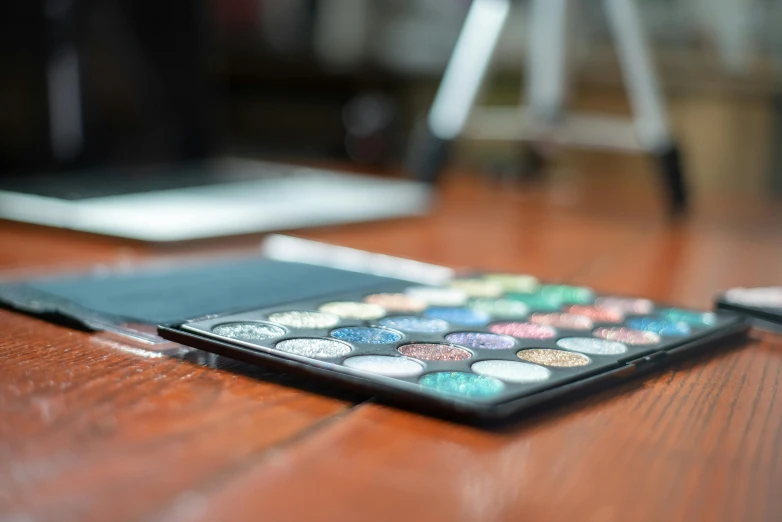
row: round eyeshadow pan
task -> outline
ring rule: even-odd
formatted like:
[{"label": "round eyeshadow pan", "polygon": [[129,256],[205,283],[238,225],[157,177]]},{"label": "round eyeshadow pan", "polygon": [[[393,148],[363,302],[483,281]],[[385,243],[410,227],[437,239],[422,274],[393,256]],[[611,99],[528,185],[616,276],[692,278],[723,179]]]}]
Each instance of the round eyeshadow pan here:
[{"label": "round eyeshadow pan", "polygon": [[539,293],[545,300],[558,301],[562,303],[585,304],[593,302],[595,298],[594,293],[591,288],[567,285],[545,285],[539,288]]},{"label": "round eyeshadow pan", "polygon": [[529,322],[539,325],[544,325],[558,328],[582,330],[590,330],[593,326],[593,321],[588,317],[566,313],[534,313],[529,318]]},{"label": "round eyeshadow pan", "polygon": [[547,298],[538,293],[527,294],[523,293],[511,293],[506,294],[506,298],[512,300],[525,304],[531,311],[549,311],[551,312],[559,310],[563,303],[561,300],[552,300],[551,298]]},{"label": "round eyeshadow pan", "polygon": [[594,336],[599,338],[631,345],[649,345],[659,343],[660,339],[659,335],[653,332],[641,331],[623,327],[601,327],[593,331]]},{"label": "round eyeshadow pan", "polygon": [[507,292],[532,292],[536,291],[539,285],[539,281],[534,276],[526,275],[500,274],[485,274],[482,278],[487,281],[493,282],[498,284]]},{"label": "round eyeshadow pan", "polygon": [[363,299],[366,303],[378,305],[389,311],[402,312],[418,312],[424,310],[427,306],[425,301],[400,293],[380,293],[367,296]]},{"label": "round eyeshadow pan", "polygon": [[584,366],[590,363],[592,359],[582,354],[553,349],[534,348],[520,351],[516,354],[519,358],[532,363],[555,367],[575,367]]},{"label": "round eyeshadow pan", "polygon": [[424,333],[435,333],[447,330],[449,326],[447,322],[441,319],[412,316],[394,316],[387,317],[379,321],[379,325],[400,330],[405,332]]},{"label": "round eyeshadow pan", "polygon": [[321,312],[333,314],[346,319],[369,320],[380,318],[385,315],[386,311],[383,307],[375,304],[356,302],[337,302],[324,303],[319,309]]},{"label": "round eyeshadow pan", "polygon": [[575,337],[559,339],[556,343],[558,347],[565,349],[589,354],[600,355],[614,355],[627,352],[627,347],[622,343],[600,339]]},{"label": "round eyeshadow pan", "polygon": [[340,357],[350,353],[351,347],[345,343],[334,340],[315,338],[294,338],[284,340],[279,342],[275,345],[275,349],[288,353],[313,358],[329,358]]},{"label": "round eyeshadow pan", "polygon": [[556,330],[549,326],[535,324],[523,322],[506,322],[493,324],[487,328],[492,332],[498,334],[509,335],[517,338],[528,339],[535,339],[542,340],[551,338],[556,335]]},{"label": "round eyeshadow pan", "polygon": [[432,306],[461,306],[467,301],[467,294],[462,290],[455,288],[432,287],[424,286],[414,286],[406,289],[405,294],[415,299],[421,300]]},{"label": "round eyeshadow pan", "polygon": [[519,301],[508,299],[501,299],[482,298],[471,300],[467,306],[473,310],[482,312],[501,319],[513,319],[525,317],[529,310],[527,304]]},{"label": "round eyeshadow pan", "polygon": [[424,314],[426,317],[438,319],[461,325],[476,326],[481,326],[487,324],[491,318],[484,312],[473,310],[469,308],[456,308],[434,307],[426,310]]},{"label": "round eyeshadow pan", "polygon": [[461,280],[455,280],[450,283],[451,288],[455,288],[462,291],[470,297],[499,297],[503,292],[503,288],[501,284],[489,280],[481,279],[463,279]]},{"label": "round eyeshadow pan", "polygon": [[595,299],[595,306],[601,308],[618,310],[628,314],[648,314],[652,313],[654,309],[654,305],[652,301],[647,299],[638,298],[616,297],[608,296],[606,297],[599,297]]},{"label": "round eyeshadow pan", "polygon": [[482,375],[496,378],[508,382],[519,383],[544,381],[548,379],[551,373],[548,369],[534,364],[517,361],[495,360],[485,360],[474,363],[470,368],[476,373]]},{"label": "round eyeshadow pan", "polygon": [[328,328],[334,326],[339,323],[339,317],[335,315],[321,312],[301,311],[288,311],[273,313],[268,316],[269,321],[293,328],[312,329]]},{"label": "round eyeshadow pan", "polygon": [[459,332],[449,334],[444,337],[446,341],[459,345],[466,346],[470,348],[485,349],[505,349],[515,347],[515,341],[511,338],[506,336],[488,333],[476,332]]},{"label": "round eyeshadow pan", "polygon": [[456,361],[468,359],[473,355],[467,350],[463,348],[446,344],[430,343],[414,343],[398,347],[397,350],[403,355],[421,360],[432,361]]},{"label": "round eyeshadow pan", "polygon": [[420,375],[424,371],[424,367],[416,361],[405,357],[377,355],[364,355],[351,357],[345,360],[343,364],[347,367],[372,373],[392,377],[411,377]]},{"label": "round eyeshadow pan", "polygon": [[678,322],[682,322],[692,326],[701,327],[713,326],[717,321],[717,315],[711,312],[701,312],[675,308],[667,308],[659,311],[659,316],[666,321]]},{"label": "round eyeshadow pan", "polygon": [[500,393],[504,388],[504,384],[500,380],[487,376],[464,372],[438,372],[428,374],[422,377],[418,382],[424,387],[446,394],[459,395],[474,398],[486,398],[494,396]]},{"label": "round eyeshadow pan", "polygon": [[344,327],[332,331],[330,335],[335,338],[344,341],[357,343],[374,344],[385,344],[394,343],[402,339],[402,334],[389,329],[374,327]]},{"label": "round eyeshadow pan", "polygon": [[212,328],[212,332],[218,335],[234,339],[247,340],[262,340],[280,337],[286,333],[285,329],[279,326],[267,323],[259,322],[236,322],[234,323],[226,323],[217,325]]},{"label": "round eyeshadow pan", "polygon": [[682,336],[691,334],[691,327],[685,322],[676,322],[643,317],[645,318],[632,318],[626,321],[626,326],[633,329],[668,336]]},{"label": "round eyeshadow pan", "polygon": [[605,322],[618,323],[624,321],[624,314],[621,310],[614,308],[604,308],[596,306],[574,305],[565,307],[565,311],[568,313],[587,317],[596,322]]}]

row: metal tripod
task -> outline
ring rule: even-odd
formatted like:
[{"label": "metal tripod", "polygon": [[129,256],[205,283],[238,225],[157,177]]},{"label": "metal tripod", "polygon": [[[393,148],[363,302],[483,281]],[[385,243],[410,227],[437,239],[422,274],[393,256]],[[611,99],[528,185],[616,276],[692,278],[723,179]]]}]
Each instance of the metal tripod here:
[{"label": "metal tripod", "polygon": [[566,114],[564,110],[567,87],[567,11],[570,0],[530,0],[529,55],[526,65],[526,106],[481,108],[474,105],[492,59],[498,39],[507,21],[512,0],[474,0],[469,11],[425,122],[416,134],[411,150],[408,167],[419,180],[436,182],[447,159],[451,144],[458,137],[486,140],[542,141],[574,146],[642,151],[655,157],[668,194],[671,214],[678,214],[686,209],[687,195],[679,150],[671,136],[662,98],[643,34],[637,7],[633,0],[603,0],[633,112],[633,120],[597,114]]}]

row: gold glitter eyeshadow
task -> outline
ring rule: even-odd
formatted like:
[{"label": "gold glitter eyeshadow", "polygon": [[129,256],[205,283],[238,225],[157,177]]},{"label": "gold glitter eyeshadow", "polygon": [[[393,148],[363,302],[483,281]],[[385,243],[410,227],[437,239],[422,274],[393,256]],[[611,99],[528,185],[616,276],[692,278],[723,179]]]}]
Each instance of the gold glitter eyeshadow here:
[{"label": "gold glitter eyeshadow", "polygon": [[587,356],[575,353],[552,349],[527,349],[517,353],[518,357],[529,362],[554,367],[573,367],[584,366],[592,362]]}]

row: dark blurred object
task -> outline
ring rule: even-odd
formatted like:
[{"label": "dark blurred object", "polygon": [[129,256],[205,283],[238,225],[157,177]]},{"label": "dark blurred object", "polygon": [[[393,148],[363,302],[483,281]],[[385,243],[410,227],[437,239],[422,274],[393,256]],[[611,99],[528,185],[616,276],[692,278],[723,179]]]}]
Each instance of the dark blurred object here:
[{"label": "dark blurred object", "polygon": [[0,17],[0,50],[4,71],[0,85],[0,102],[11,109],[0,116],[0,170],[26,172],[103,165],[112,162],[136,164],[206,157],[214,151],[218,134],[215,115],[215,94],[207,73],[208,56],[210,52],[206,5],[201,1],[181,0],[159,3],[124,0],[92,1],[46,0],[42,3],[13,0],[4,3]]}]

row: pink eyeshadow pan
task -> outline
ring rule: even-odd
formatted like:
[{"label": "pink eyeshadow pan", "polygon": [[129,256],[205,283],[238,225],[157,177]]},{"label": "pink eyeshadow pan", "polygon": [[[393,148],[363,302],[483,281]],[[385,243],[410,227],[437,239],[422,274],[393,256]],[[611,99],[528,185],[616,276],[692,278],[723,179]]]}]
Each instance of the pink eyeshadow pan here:
[{"label": "pink eyeshadow pan", "polygon": [[623,327],[615,327],[611,328],[605,327],[594,330],[593,335],[599,338],[631,345],[648,345],[660,342],[660,336],[656,333],[630,329]]},{"label": "pink eyeshadow pan", "polygon": [[488,329],[494,333],[513,336],[513,337],[525,339],[536,339],[540,340],[552,338],[556,335],[556,330],[549,326],[535,324],[527,322],[503,322],[490,325]]},{"label": "pink eyeshadow pan", "polygon": [[535,313],[530,316],[529,321],[534,324],[550,326],[557,328],[585,330],[593,328],[593,321],[588,317],[580,315],[576,315],[569,313]]},{"label": "pink eyeshadow pan", "polygon": [[468,350],[453,345],[433,343],[413,343],[398,347],[398,351],[403,355],[420,360],[433,361],[456,361],[468,359],[472,356]]},{"label": "pink eyeshadow pan", "polygon": [[571,314],[575,314],[587,317],[598,322],[607,322],[618,323],[624,321],[624,313],[620,310],[616,308],[578,305],[574,305],[566,307],[565,311]]}]

